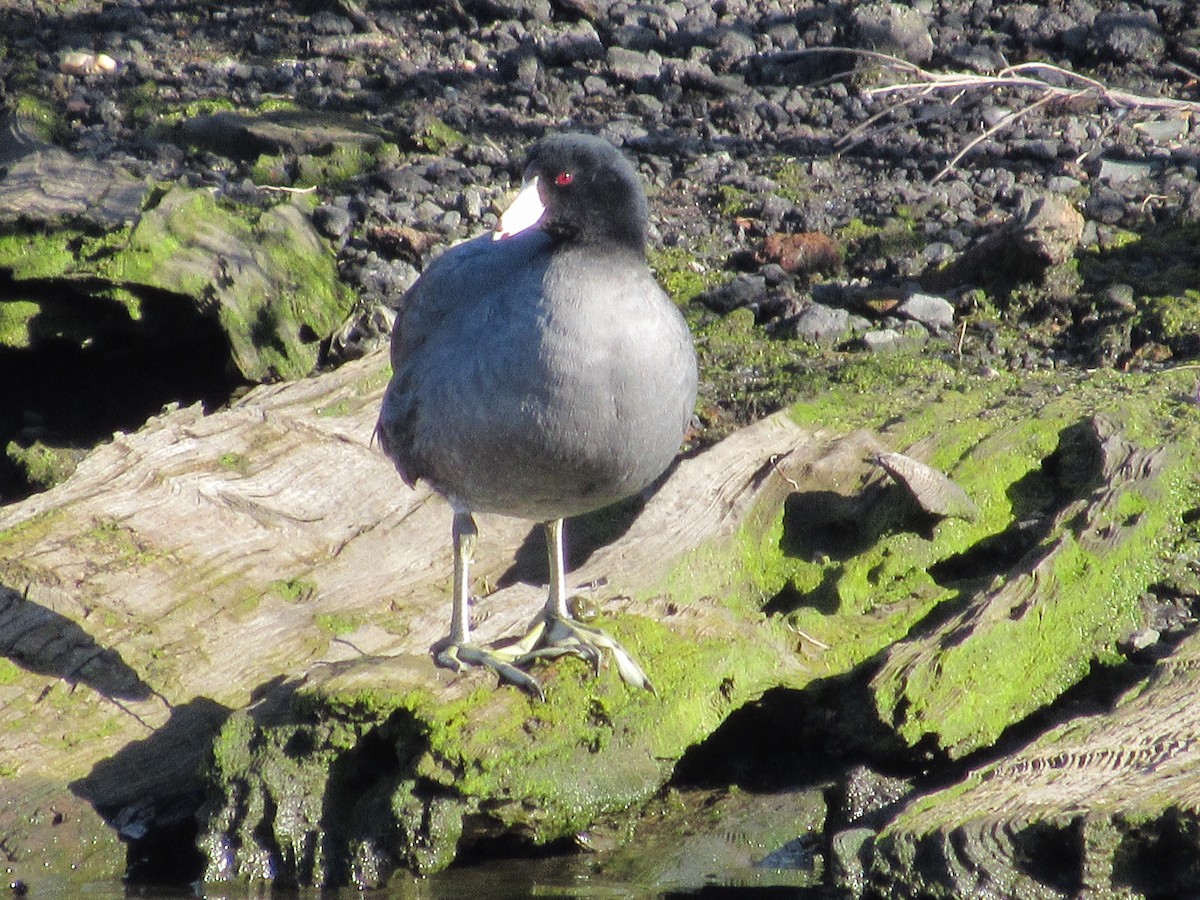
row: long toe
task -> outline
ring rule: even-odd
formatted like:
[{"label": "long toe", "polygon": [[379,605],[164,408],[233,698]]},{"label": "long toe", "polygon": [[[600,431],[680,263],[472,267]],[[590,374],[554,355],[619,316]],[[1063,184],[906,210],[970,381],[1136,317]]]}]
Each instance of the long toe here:
[{"label": "long toe", "polygon": [[568,654],[578,656],[591,663],[595,671],[598,671],[606,652],[611,655],[623,680],[632,686],[642,688],[654,693],[654,688],[645,672],[627,651],[613,638],[604,631],[571,619],[552,618],[546,624],[535,647],[517,660],[518,664],[525,664],[537,658],[550,658]]},{"label": "long toe", "polygon": [[495,672],[501,680],[517,686],[539,700],[545,700],[544,692],[538,680],[528,673],[523,671],[496,653],[472,644],[456,642],[449,642],[435,651],[434,655],[435,663],[460,673],[472,667],[486,667]]}]

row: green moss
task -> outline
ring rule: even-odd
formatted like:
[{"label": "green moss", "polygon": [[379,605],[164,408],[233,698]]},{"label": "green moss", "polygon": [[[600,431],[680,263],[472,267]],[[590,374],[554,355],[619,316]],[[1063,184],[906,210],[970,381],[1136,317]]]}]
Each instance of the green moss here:
[{"label": "green moss", "polygon": [[881,230],[878,226],[867,225],[862,219],[854,218],[837,230],[837,237],[840,243],[847,244],[856,243],[878,235]]},{"label": "green moss", "polygon": [[79,540],[97,560],[103,560],[103,566],[111,570],[136,567],[167,559],[167,553],[150,543],[128,526],[117,520],[96,517],[90,528],[80,534]]},{"label": "green moss", "polygon": [[1114,284],[1128,284],[1133,290],[1133,333],[1141,341],[1165,345],[1176,358],[1193,358],[1200,354],[1200,332],[1195,319],[1200,303],[1200,223],[1188,222],[1151,226],[1141,233],[1118,233],[1100,247],[1078,255],[1078,276],[1086,293],[1099,294]]},{"label": "green moss", "polygon": [[717,210],[724,218],[731,218],[743,213],[749,204],[751,197],[750,193],[744,189],[729,185],[717,185]]},{"label": "green moss", "polygon": [[62,121],[52,106],[38,97],[26,93],[17,95],[9,100],[11,112],[25,125],[31,128],[35,136],[48,143],[54,143],[64,132]]},{"label": "green moss", "polygon": [[813,351],[806,345],[768,337],[755,323],[753,310],[741,307],[722,317],[706,315],[693,318],[692,328],[699,365],[703,374],[701,401],[732,411],[735,423],[748,423],[785,406],[802,395],[807,388],[804,377],[809,371]]},{"label": "green moss", "polygon": [[342,636],[353,632],[361,625],[361,621],[358,617],[337,613],[324,613],[316,616],[315,622],[320,629],[334,636]]},{"label": "green moss", "polygon": [[801,205],[812,199],[813,193],[813,180],[807,167],[792,158],[777,158],[767,164],[768,171],[778,186],[777,191],[780,197]]},{"label": "green moss", "polygon": [[249,172],[249,177],[257,186],[290,186],[293,182],[292,162],[286,157],[278,154],[264,154],[259,156],[251,166]]},{"label": "green moss", "polygon": [[126,101],[131,117],[143,126],[149,126],[155,123],[163,108],[159,83],[153,80],[145,80],[131,89]]},{"label": "green moss", "polygon": [[24,447],[11,440],[6,447],[6,455],[22,472],[25,479],[30,485],[42,490],[46,490],[63,481],[74,472],[76,465],[76,454],[68,449],[51,447],[37,440],[28,447]]},{"label": "green moss", "polygon": [[270,582],[268,588],[275,594],[288,602],[299,602],[308,599],[316,593],[317,586],[314,581],[301,577],[294,577]]},{"label": "green moss", "polygon": [[836,231],[837,242],[849,253],[860,253],[872,256],[889,257],[899,257],[918,252],[924,245],[924,240],[917,229],[915,219],[909,216],[898,214],[888,218],[880,225],[869,224],[856,217]]},{"label": "green moss", "polygon": [[30,322],[40,313],[41,307],[36,301],[16,299],[7,299],[0,302],[0,345],[15,349],[27,348],[31,345]]},{"label": "green moss", "polygon": [[18,229],[0,234],[0,268],[9,269],[15,280],[37,280],[57,278],[70,270],[77,256],[71,247],[80,237],[68,228],[54,230],[48,234]]},{"label": "green moss", "polygon": [[[244,374],[250,379],[295,378],[307,374],[316,362],[318,337],[329,334],[342,320],[353,302],[349,291],[338,277],[334,257],[305,223],[300,207],[287,202],[264,210],[227,209],[206,192],[176,188],[168,193],[154,209],[144,214],[130,239],[128,250],[107,261],[102,273],[117,283],[133,283],[184,294],[206,303],[218,298],[217,315],[230,340],[233,357]],[[222,248],[243,253],[236,278],[230,278],[220,255]]]},{"label": "green moss", "polygon": [[[1027,559],[1047,559],[1036,571],[1037,609],[1018,607],[1006,618],[976,629],[939,650],[935,665],[910,663],[903,643],[889,652],[893,658],[876,680],[877,699],[884,721],[895,721],[899,735],[913,745],[932,735],[955,756],[988,744],[1013,723],[1053,700],[1092,669],[1117,660],[1116,643],[1134,628],[1140,614],[1139,596],[1161,576],[1167,556],[1162,541],[1174,541],[1192,501],[1189,465],[1179,454],[1169,454],[1163,471],[1158,477],[1124,485],[1100,511],[1092,532],[1076,536],[1070,530],[1050,535]],[[1134,398],[1140,378],[1098,376],[1088,380],[1087,389],[1059,397],[1048,382],[1035,388],[1045,399],[1035,414],[1027,398],[1017,411],[993,407],[977,426],[966,420],[943,430],[979,433],[977,442],[950,448],[947,458],[963,454],[951,473],[980,504],[984,515],[976,527],[955,523],[953,533],[968,538],[960,553],[1030,517],[1048,515],[1045,504],[1062,495],[1063,488],[1042,484],[1044,460],[1050,459],[1067,427],[1098,413],[1117,419],[1127,437],[1154,445],[1182,446],[1161,409]],[[991,585],[987,570],[977,582],[967,578],[944,588],[963,603]],[[936,554],[912,554],[912,548],[897,548],[894,555],[927,569],[955,545],[939,539]],[[1115,542],[1100,537],[1119,527],[1123,529]],[[1197,446],[1197,438],[1185,438],[1183,446]],[[1032,577],[1016,571],[1011,578]]]},{"label": "green moss", "polygon": [[879,234],[879,255],[890,258],[904,256],[918,252],[925,245],[925,240],[917,230],[915,221],[901,216],[894,216],[886,220]]},{"label": "green moss", "polygon": [[466,145],[467,139],[463,134],[436,117],[428,114],[422,120],[414,135],[415,139],[422,148],[433,154],[444,155]]},{"label": "green moss", "polygon": [[303,107],[292,98],[284,96],[271,96],[263,98],[257,107],[257,112],[264,115],[283,113],[297,113],[303,111]]},{"label": "green moss", "polygon": [[672,247],[668,248],[651,248],[648,252],[649,265],[668,294],[678,305],[684,305],[703,293],[728,280],[731,275],[718,267],[713,267],[698,257],[692,248]]},{"label": "green moss", "polygon": [[1143,298],[1139,303],[1138,323],[1157,341],[1169,345],[1181,356],[1194,356],[1200,352],[1200,290],[1188,288],[1178,295]]},{"label": "green moss", "polygon": [[252,463],[250,457],[244,453],[230,451],[220,455],[217,461],[219,466],[223,469],[235,474],[243,476],[247,475],[251,470]]},{"label": "green moss", "polygon": [[300,156],[297,183],[304,186],[325,185],[336,185],[347,181],[375,168],[377,164],[377,152],[382,143],[378,139],[360,142],[348,141],[334,143],[328,152],[307,154]]},{"label": "green moss", "polygon": [[0,686],[12,685],[20,680],[23,671],[13,662],[5,658],[0,658]]}]

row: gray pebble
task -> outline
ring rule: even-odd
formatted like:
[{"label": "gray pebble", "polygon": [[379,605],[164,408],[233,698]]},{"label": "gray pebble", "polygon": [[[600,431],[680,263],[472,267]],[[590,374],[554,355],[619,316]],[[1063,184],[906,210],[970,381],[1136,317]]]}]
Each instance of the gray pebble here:
[{"label": "gray pebble", "polygon": [[655,51],[642,52],[613,45],[607,52],[606,60],[609,71],[616,79],[627,82],[638,82],[644,79],[653,79],[658,77],[662,69],[662,57]]},{"label": "gray pebble", "polygon": [[313,211],[313,224],[322,235],[333,240],[339,240],[348,234],[353,224],[353,218],[347,209],[333,204],[325,204]]},{"label": "gray pebble", "polygon": [[859,6],[851,16],[859,43],[868,48],[894,54],[911,62],[922,64],[932,59],[934,47],[926,17],[916,9],[891,3],[877,2]]},{"label": "gray pebble", "polygon": [[844,337],[849,330],[850,316],[846,310],[831,307],[817,303],[812,303],[785,325],[785,330],[797,337],[822,345],[832,345]]},{"label": "gray pebble", "polygon": [[887,328],[865,332],[861,337],[860,342],[864,349],[871,353],[888,352],[898,349],[902,340],[900,332],[895,329]]},{"label": "gray pebble", "polygon": [[944,298],[939,296],[916,292],[908,296],[897,308],[897,314],[921,324],[935,332],[948,331],[953,325],[955,311],[952,304]]}]

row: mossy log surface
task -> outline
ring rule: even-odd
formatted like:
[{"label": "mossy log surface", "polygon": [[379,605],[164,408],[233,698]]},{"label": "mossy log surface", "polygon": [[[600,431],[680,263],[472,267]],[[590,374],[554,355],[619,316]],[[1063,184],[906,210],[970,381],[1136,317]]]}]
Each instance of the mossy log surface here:
[{"label": "mossy log surface", "polygon": [[[346,876],[347,860],[278,849],[323,842],[325,782],[339,778],[339,757],[385,737],[413,750],[409,816],[424,830],[392,855],[415,868],[436,868],[451,859],[464,814],[485,808],[492,828],[513,827],[547,840],[580,827],[598,812],[642,800],[668,777],[673,760],[718,725],[726,713],[775,684],[801,684],[806,677],[784,631],[766,624],[755,603],[739,609],[721,592],[679,600],[662,583],[685,558],[728,543],[764,509],[767,523],[805,467],[841,453],[861,459],[863,449],[813,436],[781,416],[766,421],[683,463],[616,541],[597,550],[572,576],[580,582],[609,578],[598,599],[613,631],[648,667],[661,695],[629,691],[612,670],[594,679],[581,662],[562,660],[543,671],[550,700],[539,705],[481,672],[455,677],[433,665],[428,648],[448,630],[449,509],[439,497],[407,489],[369,438],[387,373],[385,357],[378,354],[317,379],[257,389],[228,411],[204,418],[196,407],[174,411],[97,449],[65,484],[5,509],[1,517],[4,664],[0,756],[9,803],[49,797],[69,784],[114,823],[147,823],[172,814],[183,796],[201,789],[198,773],[213,760],[218,793],[245,789],[269,800],[263,821],[252,820],[254,804],[243,805],[227,831],[271,835],[270,847],[246,848],[232,860],[214,848],[214,873],[283,874],[319,881]],[[478,637],[485,642],[520,631],[544,599],[536,583],[517,582],[488,594],[475,608]],[[482,515],[476,583],[494,584],[512,569],[531,524]],[[279,739],[281,758],[307,747],[291,776],[253,748]],[[444,806],[444,835],[427,835]]]},{"label": "mossy log surface", "polygon": [[[1169,581],[1186,596],[1180,565],[1195,534],[1200,416],[1173,377],[975,379],[940,367],[926,394],[881,405],[876,391],[830,398],[766,419],[681,462],[648,501],[570,524],[577,584],[589,584],[602,621],[647,668],[659,695],[629,690],[610,668],[596,676],[574,658],[538,666],[549,698],[541,705],[482,671],[457,676],[433,666],[428,648],[448,630],[449,508],[426,490],[407,490],[369,439],[388,367],[379,353],[316,378],[255,389],[227,410],[207,417],[196,407],[171,411],[95,450],[66,483],[0,511],[0,834],[20,878],[65,864],[107,875],[120,868],[120,844],[200,814],[208,877],[377,885],[396,870],[438,871],[464,849],[497,836],[543,842],[572,836],[598,818],[635,810],[667,780],[677,760],[736,710],[773,687],[796,689],[862,668],[878,722],[889,744],[936,759],[970,759],[1099,668],[1124,664],[1120,643],[1140,626],[1142,595]],[[961,786],[917,797],[859,851],[866,877],[921,891],[962,889],[961,862],[978,882],[1019,887],[1035,877],[1023,861],[1080,835],[1079,865],[1114,882],[1138,847],[1120,834],[1158,835],[1167,818],[1191,828],[1192,718],[1174,711],[1195,687],[1186,640],[1111,715],[1079,720],[972,774]],[[530,523],[481,516],[474,621],[483,642],[518,633],[544,600],[543,546]],[[871,461],[883,450],[900,451],[949,473],[979,509],[963,519],[935,519]],[[1098,819],[1074,769],[1139,781],[1126,797],[1116,785]],[[797,419],[884,424],[881,431],[814,432]],[[66,820],[86,851],[60,849]]]},{"label": "mossy log surface", "polygon": [[1200,710],[1195,699],[1200,686],[1200,640],[1193,634],[1118,700],[1113,709],[1078,718],[1050,731],[1016,752],[973,771],[961,784],[917,800],[882,832],[871,851],[871,877],[892,896],[930,897],[993,896],[1032,898],[1092,896],[1189,896],[1194,894],[1200,867],[1197,833],[1200,828],[1200,780],[1196,753],[1200,742]]}]

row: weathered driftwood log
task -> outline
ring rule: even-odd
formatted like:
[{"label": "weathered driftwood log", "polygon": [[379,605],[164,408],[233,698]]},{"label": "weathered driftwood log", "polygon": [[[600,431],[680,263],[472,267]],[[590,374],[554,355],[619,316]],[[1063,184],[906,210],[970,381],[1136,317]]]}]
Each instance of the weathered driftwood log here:
[{"label": "weathered driftwood log", "polygon": [[[630,692],[611,671],[594,680],[577,660],[561,660],[544,673],[550,699],[542,707],[480,672],[456,677],[432,665],[428,648],[448,630],[449,511],[439,497],[405,488],[370,439],[387,363],[377,355],[317,379],[255,390],[230,410],[206,418],[195,408],[166,413],[134,435],[118,435],[87,458],[69,482],[0,513],[2,564],[5,704],[0,712],[7,803],[49,807],[67,783],[132,838],[186,810],[216,741],[217,795],[210,822],[213,873],[277,874],[316,881],[345,877],[351,860],[377,852],[376,866],[436,867],[451,859],[464,816],[550,838],[585,823],[591,814],[647,796],[668,776],[673,761],[740,704],[771,686],[805,680],[785,632],[765,624],[756,604],[738,605],[729,591],[741,573],[732,544],[743,529],[769,528],[789,491],[849,466],[867,467],[862,441],[836,443],[807,433],[782,416],[768,419],[679,466],[616,541],[595,551],[572,576],[581,582],[608,579],[597,604],[651,671],[660,696]],[[338,802],[336,751],[362,754],[381,735],[410,748],[414,769],[383,772],[383,781],[413,781],[401,825],[421,824],[397,844],[372,850],[366,835],[342,855],[314,856],[313,846],[332,846],[321,804]],[[517,581],[480,599],[475,613],[480,640],[518,632],[541,602],[536,568],[532,584]],[[486,584],[503,580],[533,530],[528,523],[482,516],[477,576]],[[304,778],[279,797],[281,772],[249,756],[259,731],[311,742]],[[238,789],[261,798],[265,807],[231,796]],[[694,579],[689,559],[707,567],[706,579]],[[240,834],[244,849],[234,852],[228,834]]]},{"label": "weathered driftwood log", "polygon": [[[1140,448],[1130,443],[1109,419],[1091,416],[1062,430],[1059,444],[1042,469],[1049,504],[1014,520],[1006,531],[972,550],[981,572],[967,571],[971,559],[953,562],[967,581],[987,570],[989,546],[1007,562],[1002,577],[976,591],[962,608],[934,628],[891,646],[873,683],[881,712],[911,744],[931,738],[953,758],[991,744],[1014,719],[1039,709],[1080,678],[1094,660],[1135,627],[1144,568],[1164,535],[1161,520],[1145,512],[1163,489],[1159,477],[1168,454],[1165,447]],[[1081,568],[1092,569],[1091,585],[1106,594],[1089,595],[1087,582],[1071,576]]]},{"label": "weathered driftwood log", "polygon": [[1006,758],[973,770],[961,784],[916,801],[884,830],[867,854],[869,876],[891,896],[917,897],[1000,896],[1018,898],[1098,896],[1192,896],[1200,870],[1200,778],[1196,753],[1200,742],[1200,640],[1193,634],[1116,702],[1115,707],[1062,724]]},{"label": "weathered driftwood log", "polygon": [[[682,753],[748,700],[775,686],[799,688],[872,659],[880,664],[868,687],[882,723],[931,759],[979,750],[1102,664],[1120,664],[1118,642],[1136,627],[1140,598],[1175,572],[1195,517],[1195,413],[1164,390],[1145,396],[1097,378],[1074,387],[1026,376],[1019,397],[966,380],[891,425],[881,441],[863,433],[833,440],[776,415],[681,463],[650,500],[575,525],[576,583],[608,581],[592,593],[611,631],[646,665],[660,696],[628,690],[611,670],[594,677],[579,660],[561,659],[538,670],[550,697],[542,706],[480,672],[457,676],[434,667],[428,649],[447,629],[450,562],[447,507],[425,491],[407,491],[369,439],[387,366],[378,354],[315,379],[256,389],[228,410],[205,418],[197,409],[174,410],[94,451],[66,484],[0,511],[0,834],[17,878],[72,863],[91,875],[117,872],[124,861],[115,834],[132,841],[200,818],[209,876],[270,876],[301,881],[378,883],[394,869],[437,870],[472,841],[503,833],[541,841],[572,834],[599,814],[637,804],[663,782]],[[860,852],[863,877],[953,891],[964,883],[938,854],[970,832],[1022,835],[968,856],[1002,873],[978,878],[1006,885],[1029,857],[1062,846],[1062,809],[1083,817],[1088,802],[1051,778],[1045,803],[987,816],[1021,797],[1031,778],[1019,765],[984,770],[963,788],[916,800]],[[475,617],[483,641],[517,633],[541,601],[541,547],[528,523],[482,519]],[[1193,823],[1189,795],[1172,793],[1195,750],[1185,722],[1179,742],[1162,718],[1165,736],[1146,751],[1156,768],[1129,769],[1146,787],[1109,819]],[[1093,739],[1116,750],[1188,693],[1192,666],[1178,664],[1146,698],[1132,736],[1105,719],[1046,736],[1035,746],[1040,758],[1105,762],[1087,749]],[[871,461],[889,447],[949,473],[980,509],[977,518],[936,519]],[[1087,829],[1086,879],[1143,847],[1131,827],[1123,843]],[[976,817],[958,804],[992,786]]]}]

